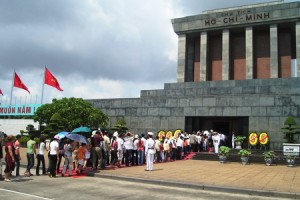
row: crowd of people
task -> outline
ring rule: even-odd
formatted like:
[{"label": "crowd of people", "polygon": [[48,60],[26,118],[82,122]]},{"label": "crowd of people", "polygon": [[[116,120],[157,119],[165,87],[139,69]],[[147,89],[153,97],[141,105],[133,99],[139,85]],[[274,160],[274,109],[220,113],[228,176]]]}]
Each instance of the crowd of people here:
[{"label": "crowd of people", "polygon": [[[217,148],[221,143],[226,141],[219,134],[212,131],[192,132],[191,134],[183,133],[179,133],[171,137],[159,136],[154,137],[152,131],[145,134],[135,135],[131,132],[121,133],[115,132],[109,136],[107,131],[98,130],[93,132],[92,136],[88,140],[88,144],[76,142],[67,138],[58,139],[53,137],[49,145],[46,145],[45,137],[42,134],[37,144],[32,135],[27,143],[27,167],[24,175],[29,177],[34,175],[31,171],[35,164],[35,158],[37,162],[35,173],[36,176],[49,174],[49,177],[56,177],[60,172],[63,177],[68,171],[68,176],[72,176],[73,169],[77,174],[81,174],[85,168],[89,167],[93,170],[102,170],[108,167],[117,167],[141,165],[146,164],[146,171],[153,171],[153,163],[166,162],[171,161],[180,160],[187,156],[190,152],[207,152]],[[10,136],[0,133],[0,146],[4,145],[6,167],[4,171],[5,175],[4,180],[9,182],[11,174],[15,170],[16,177],[20,175],[19,171],[21,158],[20,151],[20,135],[16,136]],[[46,168],[45,161],[45,152],[48,156],[49,162],[48,168]],[[4,157],[1,146],[0,155],[0,160]],[[2,174],[2,165],[0,165],[0,171]],[[4,179],[1,174],[0,179]],[[63,164],[61,169],[62,160]]]}]

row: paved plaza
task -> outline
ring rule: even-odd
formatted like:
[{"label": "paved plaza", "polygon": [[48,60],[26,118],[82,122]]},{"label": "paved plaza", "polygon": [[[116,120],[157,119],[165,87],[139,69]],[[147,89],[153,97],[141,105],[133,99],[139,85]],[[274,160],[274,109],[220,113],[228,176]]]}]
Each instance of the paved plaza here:
[{"label": "paved plaza", "polygon": [[[205,190],[214,190],[258,195],[293,198],[298,199],[300,198],[300,166],[288,167],[285,165],[280,165],[266,166],[263,164],[253,164],[245,165],[235,162],[229,162],[225,164],[221,164],[217,161],[193,160],[182,160],[173,162],[159,163],[154,165],[154,171],[145,171],[145,166],[141,166],[127,167],[108,170],[104,170],[94,173],[89,173],[88,175],[97,177],[115,179],[120,179],[148,183],[173,186],[178,187],[197,188]],[[25,155],[26,149],[22,149],[22,159],[21,164],[26,165],[26,159]]]}]

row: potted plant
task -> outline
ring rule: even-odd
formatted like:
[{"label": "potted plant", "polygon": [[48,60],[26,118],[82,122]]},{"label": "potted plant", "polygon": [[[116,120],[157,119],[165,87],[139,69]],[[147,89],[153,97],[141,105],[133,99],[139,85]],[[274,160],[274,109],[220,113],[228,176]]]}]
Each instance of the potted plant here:
[{"label": "potted plant", "polygon": [[275,152],[273,151],[267,151],[263,153],[264,159],[267,166],[271,166],[271,165],[273,162],[276,156]]},{"label": "potted plant", "polygon": [[294,155],[286,155],[285,158],[288,165],[288,167],[294,167],[295,166],[295,162],[296,156]]},{"label": "potted plant", "polygon": [[234,139],[234,140],[236,144],[236,149],[242,149],[241,144],[242,146],[243,141],[247,138],[244,136],[236,136]]},{"label": "potted plant", "polygon": [[229,147],[225,146],[221,146],[219,149],[219,154],[218,152],[220,163],[223,164],[226,162],[227,158],[228,155],[231,149]]},{"label": "potted plant", "polygon": [[250,150],[242,149],[237,153],[241,156],[241,161],[243,165],[246,165],[248,162],[250,154],[251,156],[251,151]]}]

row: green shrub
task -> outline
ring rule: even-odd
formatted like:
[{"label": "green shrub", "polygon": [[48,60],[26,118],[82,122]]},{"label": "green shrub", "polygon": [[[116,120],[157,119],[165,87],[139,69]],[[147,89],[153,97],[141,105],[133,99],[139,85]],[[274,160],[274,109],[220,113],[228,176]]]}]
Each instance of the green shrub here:
[{"label": "green shrub", "polygon": [[30,139],[29,136],[22,136],[19,141],[22,147],[26,147],[27,145],[27,143],[29,140]]},{"label": "green shrub", "polygon": [[266,158],[270,158],[274,159],[276,156],[275,152],[273,151],[267,151],[263,153],[263,156]]},{"label": "green shrub", "polygon": [[251,155],[251,151],[250,150],[242,149],[237,153],[242,157],[249,157],[247,156]]},{"label": "green shrub", "polygon": [[235,142],[241,142],[241,143],[247,138],[244,136],[237,136],[234,138]]},{"label": "green shrub", "polygon": [[219,149],[219,153],[217,153],[221,156],[227,156],[229,153],[231,149],[229,147],[225,146],[221,146]]}]

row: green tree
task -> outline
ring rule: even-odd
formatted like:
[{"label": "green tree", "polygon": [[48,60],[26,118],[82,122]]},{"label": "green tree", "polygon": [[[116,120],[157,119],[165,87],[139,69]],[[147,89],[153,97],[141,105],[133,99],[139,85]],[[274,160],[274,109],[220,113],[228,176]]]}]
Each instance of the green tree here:
[{"label": "green tree", "polygon": [[54,113],[50,119],[50,121],[46,126],[43,133],[49,137],[47,138],[51,138],[58,133],[66,129],[64,128],[65,120],[65,119],[61,117],[59,113]]},{"label": "green tree", "polygon": [[293,143],[295,142],[294,135],[294,134],[298,134],[300,133],[299,130],[300,127],[298,126],[297,125],[295,120],[294,117],[288,116],[290,117],[287,117],[284,123],[284,127],[282,127],[283,132],[285,135],[284,140],[285,138],[288,143]]},{"label": "green tree", "polygon": [[58,113],[61,118],[59,119],[60,121],[58,125],[64,130],[71,131],[75,128],[80,126],[97,127],[106,127],[108,124],[108,117],[100,109],[94,108],[92,104],[86,101],[81,98],[75,98],[63,98],[59,100],[55,99],[52,100],[52,103],[48,104],[45,104],[38,108],[36,112],[33,117],[34,121],[42,124],[46,124],[45,131],[49,130],[54,128],[49,124],[53,122],[51,122],[51,118],[54,114]]},{"label": "green tree", "polygon": [[35,137],[39,137],[40,135],[40,131],[35,129],[34,125],[30,124],[29,123],[26,127],[26,131],[22,130],[20,130],[21,135],[25,133],[27,133],[29,135],[34,135]]},{"label": "green tree", "polygon": [[127,131],[128,129],[127,124],[126,126],[126,122],[124,118],[120,118],[112,128],[112,130],[116,130],[120,133],[123,133]]}]

